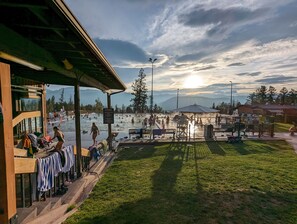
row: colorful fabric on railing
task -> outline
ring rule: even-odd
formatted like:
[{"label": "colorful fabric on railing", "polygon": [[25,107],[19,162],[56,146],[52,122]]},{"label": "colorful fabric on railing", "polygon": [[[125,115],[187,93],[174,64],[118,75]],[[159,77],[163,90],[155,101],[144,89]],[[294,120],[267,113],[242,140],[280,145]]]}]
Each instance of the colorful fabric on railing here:
[{"label": "colorful fabric on railing", "polygon": [[38,147],[37,140],[37,136],[35,134],[31,133],[29,134],[28,135],[28,136],[31,141],[32,147],[38,148],[36,147]]},{"label": "colorful fabric on railing", "polygon": [[71,146],[67,146],[63,148],[62,151],[64,153],[65,161],[64,167],[62,168],[62,172],[67,173],[65,172],[69,172],[71,168],[74,164],[75,158],[73,150],[73,147]]},{"label": "colorful fabric on railing", "polygon": [[62,170],[61,160],[60,155],[56,152],[51,155],[45,158],[41,158],[37,159],[38,165],[38,170],[37,185],[37,189],[42,192],[47,191],[54,187],[54,179]]}]

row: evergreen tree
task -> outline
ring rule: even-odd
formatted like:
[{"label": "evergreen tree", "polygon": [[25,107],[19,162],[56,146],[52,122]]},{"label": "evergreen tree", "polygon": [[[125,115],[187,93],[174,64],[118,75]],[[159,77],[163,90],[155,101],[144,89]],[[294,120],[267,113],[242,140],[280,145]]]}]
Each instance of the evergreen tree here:
[{"label": "evergreen tree", "polygon": [[126,112],[127,113],[133,113],[133,110],[131,105],[129,105],[128,107],[127,105]]},{"label": "evergreen tree", "polygon": [[120,111],[119,107],[116,105],[115,106],[114,112],[117,113],[121,112]]},{"label": "evergreen tree", "polygon": [[132,91],[133,89],[132,95],[135,97],[131,99],[133,108],[134,108],[134,112],[143,113],[145,112],[145,108],[147,103],[148,96],[147,95],[147,89],[145,79],[146,76],[143,69],[141,68],[139,72],[138,78],[133,82],[132,87]]},{"label": "evergreen tree", "polygon": [[256,95],[257,103],[264,104],[267,102],[266,96],[267,94],[267,90],[266,86],[262,86],[256,90]]},{"label": "evergreen tree", "polygon": [[60,105],[62,105],[64,101],[64,88],[62,88],[62,90],[59,100]]},{"label": "evergreen tree", "polygon": [[99,98],[98,97],[95,101],[94,112],[97,113],[101,113],[103,110],[103,105]]},{"label": "evergreen tree", "polygon": [[280,91],[279,97],[280,101],[280,104],[283,105],[286,103],[286,99],[288,92],[287,88],[285,87],[283,87]]},{"label": "evergreen tree", "polygon": [[53,95],[51,98],[46,101],[46,108],[47,112],[52,112],[56,111],[57,106],[55,101],[55,97]]},{"label": "evergreen tree", "polygon": [[273,86],[269,86],[267,93],[267,102],[271,104],[273,104],[275,102],[276,90]]},{"label": "evergreen tree", "polygon": [[289,102],[291,105],[297,105],[297,90],[293,89],[291,89],[288,94]]},{"label": "evergreen tree", "polygon": [[126,108],[124,104],[122,104],[122,110],[121,108],[122,111],[120,112],[125,113],[126,112]]},{"label": "evergreen tree", "polygon": [[70,96],[68,103],[66,105],[65,110],[69,111],[74,110],[74,103],[72,99],[72,96]]},{"label": "evergreen tree", "polygon": [[256,95],[254,91],[251,95],[250,93],[249,96],[247,98],[247,103],[251,105],[252,105],[256,104],[257,100],[256,102]]}]

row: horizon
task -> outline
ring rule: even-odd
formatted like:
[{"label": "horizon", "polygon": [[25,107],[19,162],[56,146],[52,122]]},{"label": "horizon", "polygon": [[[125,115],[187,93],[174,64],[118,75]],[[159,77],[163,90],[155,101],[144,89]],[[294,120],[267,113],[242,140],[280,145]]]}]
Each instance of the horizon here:
[{"label": "horizon", "polygon": [[151,89],[151,74],[152,64],[148,61],[149,57],[158,59],[154,64],[154,90],[164,94],[175,95],[178,88],[187,95],[220,96],[229,96],[232,81],[232,92],[234,96],[246,96],[254,91],[262,85],[273,86],[279,91],[284,85],[289,89],[297,87],[297,78],[296,74],[297,66],[296,60],[297,46],[297,0],[285,0],[280,2],[275,0],[264,0],[259,2],[243,1],[201,1],[197,2],[189,0],[181,1],[173,1],[165,0],[161,2],[150,1],[116,0],[107,1],[97,0],[85,0],[83,5],[78,0],[66,0],[66,3],[114,68],[127,87],[127,92],[131,92],[131,84],[137,77],[140,68],[144,68],[147,78],[147,88]]}]

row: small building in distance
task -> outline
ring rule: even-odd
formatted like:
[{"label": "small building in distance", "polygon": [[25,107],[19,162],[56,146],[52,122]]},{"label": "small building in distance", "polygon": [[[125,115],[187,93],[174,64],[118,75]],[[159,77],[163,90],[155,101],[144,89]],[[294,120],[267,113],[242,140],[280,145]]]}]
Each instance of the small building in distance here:
[{"label": "small building in distance", "polygon": [[297,106],[291,105],[282,105],[269,104],[265,105],[242,105],[238,107],[238,111],[239,115],[261,115],[265,117],[272,116],[274,117],[276,122],[277,121],[287,123],[292,123],[293,121],[297,122]]}]

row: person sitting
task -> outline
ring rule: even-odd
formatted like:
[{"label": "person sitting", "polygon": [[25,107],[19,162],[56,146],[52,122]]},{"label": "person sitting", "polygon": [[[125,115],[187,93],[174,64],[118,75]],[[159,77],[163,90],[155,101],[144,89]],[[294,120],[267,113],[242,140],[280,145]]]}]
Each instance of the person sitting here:
[{"label": "person sitting", "polygon": [[291,136],[293,136],[296,131],[297,133],[297,125],[294,121],[293,123],[293,126],[290,127],[289,130]]}]

